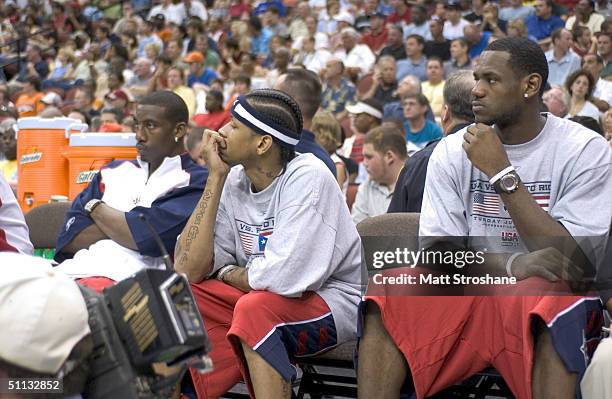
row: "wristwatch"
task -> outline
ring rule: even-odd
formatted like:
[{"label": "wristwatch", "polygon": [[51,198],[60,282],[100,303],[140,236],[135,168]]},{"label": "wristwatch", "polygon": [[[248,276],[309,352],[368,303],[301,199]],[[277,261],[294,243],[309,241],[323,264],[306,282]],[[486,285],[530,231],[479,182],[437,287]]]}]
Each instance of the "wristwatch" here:
[{"label": "wristwatch", "polygon": [[99,199],[90,199],[92,200],[88,201],[84,207],[84,209],[87,213],[89,215],[93,212],[96,207],[102,203],[103,203],[103,201]]},{"label": "wristwatch", "polygon": [[519,176],[515,170],[511,170],[503,175],[493,183],[493,188],[497,194],[510,194],[515,192],[518,188],[519,184],[521,180]]}]

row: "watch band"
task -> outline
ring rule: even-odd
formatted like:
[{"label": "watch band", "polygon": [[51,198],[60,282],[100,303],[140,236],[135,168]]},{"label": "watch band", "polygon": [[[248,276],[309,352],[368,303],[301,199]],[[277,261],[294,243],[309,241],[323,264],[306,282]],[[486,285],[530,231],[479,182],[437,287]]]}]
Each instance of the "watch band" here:
[{"label": "watch band", "polygon": [[493,185],[503,177],[503,176],[512,171],[515,171],[515,168],[511,165],[503,169],[491,178],[489,181],[490,184]]},{"label": "watch band", "polygon": [[86,204],[84,208],[86,212],[90,215],[95,209],[98,206],[104,202],[100,199],[92,199]]}]

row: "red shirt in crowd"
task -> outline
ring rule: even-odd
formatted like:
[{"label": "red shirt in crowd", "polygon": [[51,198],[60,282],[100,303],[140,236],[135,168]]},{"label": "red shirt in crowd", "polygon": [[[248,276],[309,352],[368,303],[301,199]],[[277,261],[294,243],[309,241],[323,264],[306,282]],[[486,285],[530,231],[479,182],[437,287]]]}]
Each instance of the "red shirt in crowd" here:
[{"label": "red shirt in crowd", "polygon": [[197,126],[201,127],[205,127],[212,130],[217,131],[226,124],[230,122],[231,118],[230,112],[224,111],[215,112],[206,114],[196,114],[192,119]]},{"label": "red shirt in crowd", "polygon": [[362,36],[362,43],[367,45],[372,51],[372,52],[376,53],[386,45],[388,35],[388,31],[385,27],[379,34],[375,34],[374,32],[370,32]]},{"label": "red shirt in crowd", "polygon": [[407,25],[411,23],[411,8],[407,8],[403,15],[399,15],[396,10],[388,16],[385,23],[398,24],[402,22],[400,21],[404,21]]}]

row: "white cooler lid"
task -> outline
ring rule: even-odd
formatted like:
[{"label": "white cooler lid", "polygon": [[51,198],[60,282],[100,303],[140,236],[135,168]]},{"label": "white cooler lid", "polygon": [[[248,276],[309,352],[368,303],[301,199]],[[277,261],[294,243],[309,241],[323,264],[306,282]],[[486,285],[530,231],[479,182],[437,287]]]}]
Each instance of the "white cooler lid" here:
[{"label": "white cooler lid", "polygon": [[134,147],[136,144],[135,133],[71,133],[69,140],[69,146],[74,147],[100,147],[104,146],[108,147],[112,146],[115,147]]},{"label": "white cooler lid", "polygon": [[19,118],[15,126],[16,136],[19,134],[19,130],[30,129],[52,129],[65,130],[67,138],[70,130],[77,130],[83,132],[88,129],[88,125],[76,119],[64,117],[47,118],[33,117],[25,117],[23,118]]}]

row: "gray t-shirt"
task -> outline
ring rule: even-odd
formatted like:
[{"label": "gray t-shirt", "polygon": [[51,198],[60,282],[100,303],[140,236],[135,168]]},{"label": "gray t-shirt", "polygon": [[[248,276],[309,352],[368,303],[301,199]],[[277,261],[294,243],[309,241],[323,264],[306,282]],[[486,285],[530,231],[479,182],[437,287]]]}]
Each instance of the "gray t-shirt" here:
[{"label": "gray t-shirt", "polygon": [[312,154],[302,154],[291,161],[284,172],[267,188],[257,193],[253,193],[251,183],[242,166],[236,166],[230,171],[223,190],[215,227],[215,252],[214,271],[227,264],[234,264],[248,268],[249,285],[254,289],[270,291],[286,297],[298,297],[306,291],[315,291],[323,298],[331,310],[337,329],[339,343],[354,338],[356,334],[357,307],[360,299],[361,265],[360,238],[351,218],[338,184],[325,165]]},{"label": "gray t-shirt", "polygon": [[[589,240],[582,237],[606,237],[611,224],[612,212],[612,152],[604,138],[574,122],[546,114],[547,120],[540,134],[529,142],[517,145],[504,145],[511,164],[515,167],[525,186],[539,205],[566,228],[587,254],[603,255],[604,240]],[[507,252],[524,251],[518,239],[518,233],[499,195],[494,192],[486,175],[472,165],[462,147],[464,129],[443,139],[434,150],[428,166],[420,223],[419,235],[423,237],[448,236],[487,236],[486,244],[489,251]],[[472,242],[472,247],[480,247]]]}]

